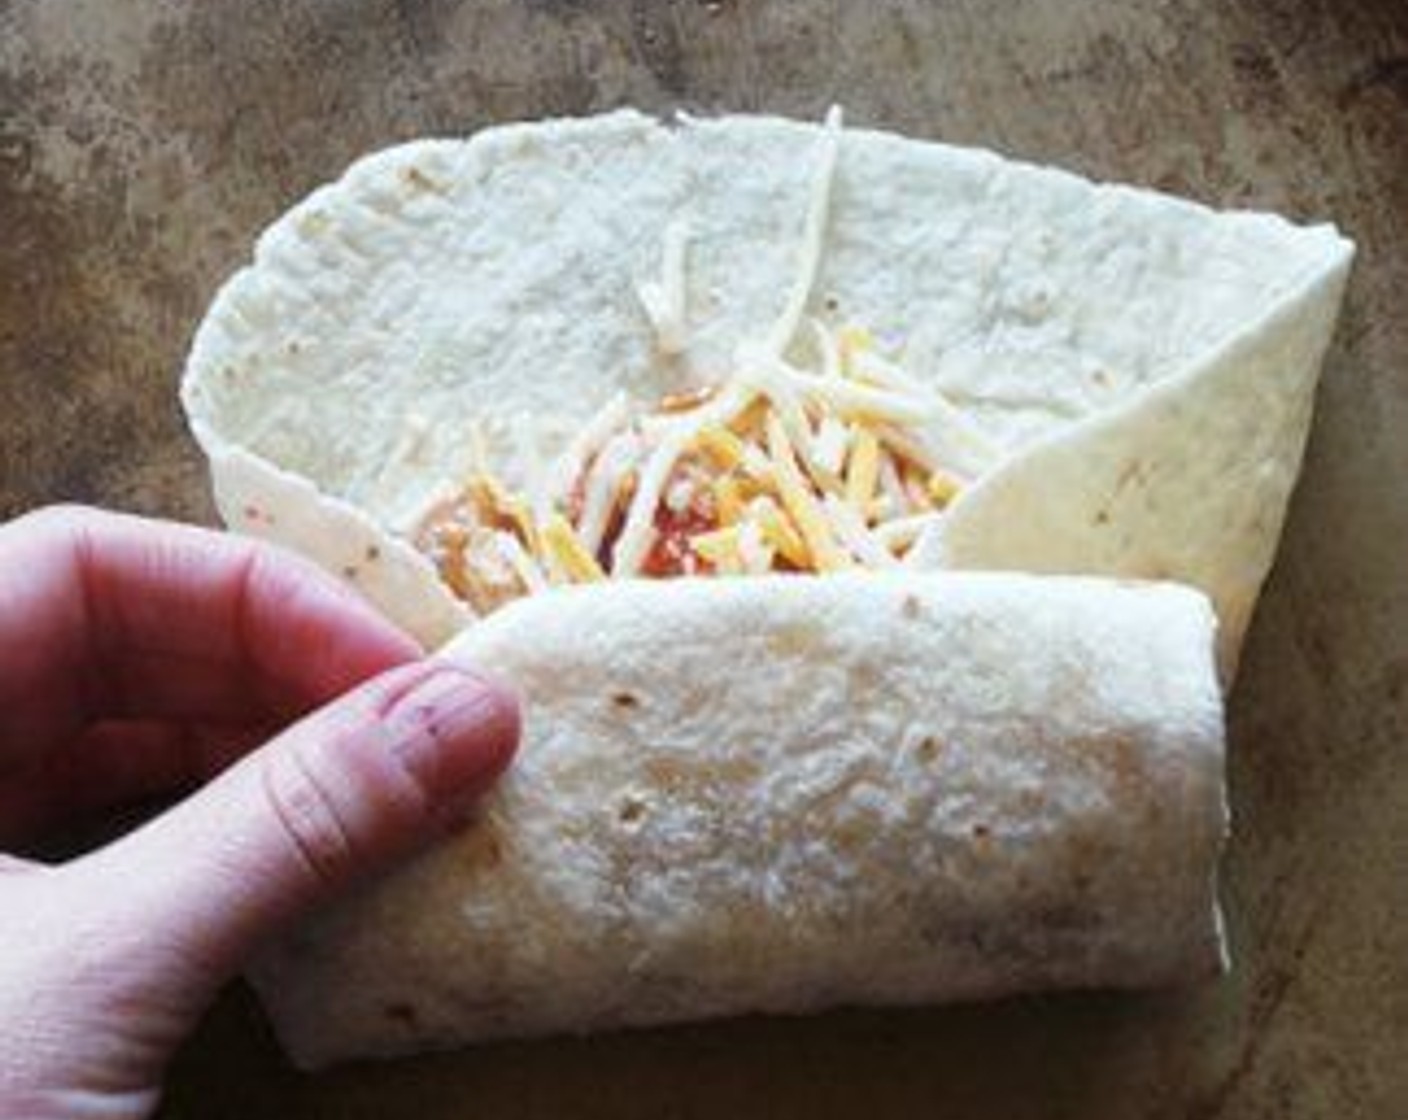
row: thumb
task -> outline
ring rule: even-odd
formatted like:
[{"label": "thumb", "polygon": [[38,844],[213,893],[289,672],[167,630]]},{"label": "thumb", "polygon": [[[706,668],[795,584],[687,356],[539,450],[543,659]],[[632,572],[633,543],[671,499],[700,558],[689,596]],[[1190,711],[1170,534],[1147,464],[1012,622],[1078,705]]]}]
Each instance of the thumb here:
[{"label": "thumb", "polygon": [[513,753],[519,732],[518,703],[503,687],[448,664],[426,661],[393,669],[310,716],[241,761],[185,802],[85,861],[108,902],[110,918],[167,941],[214,986],[234,972],[259,941],[308,908],[441,833],[492,783]]}]

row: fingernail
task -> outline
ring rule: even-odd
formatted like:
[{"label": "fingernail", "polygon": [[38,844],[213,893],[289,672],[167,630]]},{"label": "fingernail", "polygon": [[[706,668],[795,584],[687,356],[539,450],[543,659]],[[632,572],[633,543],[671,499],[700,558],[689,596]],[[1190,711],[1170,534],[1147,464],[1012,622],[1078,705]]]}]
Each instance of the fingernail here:
[{"label": "fingernail", "polygon": [[432,672],[397,700],[384,717],[396,756],[433,801],[462,805],[483,793],[505,766],[516,745],[519,733],[518,701],[505,686],[451,665],[437,665]]}]

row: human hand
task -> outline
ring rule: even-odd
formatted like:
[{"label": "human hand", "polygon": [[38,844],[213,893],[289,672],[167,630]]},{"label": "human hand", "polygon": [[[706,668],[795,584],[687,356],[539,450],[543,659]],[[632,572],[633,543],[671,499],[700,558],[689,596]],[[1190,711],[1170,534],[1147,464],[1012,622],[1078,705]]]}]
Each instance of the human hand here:
[{"label": "human hand", "polygon": [[213,780],[183,802],[104,848],[56,867],[0,855],[0,1116],[138,1118],[155,1109],[166,1059],[215,993],[261,939],[341,888],[448,828],[504,767],[518,738],[517,704],[501,687],[421,656],[416,645],[343,587],[305,562],[243,538],[94,511],[56,508],[0,526],[0,848],[81,812]]}]

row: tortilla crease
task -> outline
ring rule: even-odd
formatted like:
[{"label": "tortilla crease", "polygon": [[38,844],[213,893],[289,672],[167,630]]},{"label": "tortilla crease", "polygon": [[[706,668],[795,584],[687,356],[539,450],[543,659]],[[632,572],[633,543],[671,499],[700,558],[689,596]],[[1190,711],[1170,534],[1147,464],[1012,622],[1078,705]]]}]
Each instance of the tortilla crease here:
[{"label": "tortilla crease", "polygon": [[1163,985],[1215,974],[1223,961],[1213,873],[1224,835],[1222,708],[1213,655],[1215,618],[1206,597],[1186,587],[1069,577],[952,573],[621,582],[521,599],[466,631],[448,655],[507,675],[527,696],[525,742],[517,762],[469,828],[400,871],[330,910],[271,950],[251,973],[286,1049],[304,1067],[510,1036],[655,1023],[753,1011],[799,1012],[836,1004],[919,1003],[1051,987]]}]

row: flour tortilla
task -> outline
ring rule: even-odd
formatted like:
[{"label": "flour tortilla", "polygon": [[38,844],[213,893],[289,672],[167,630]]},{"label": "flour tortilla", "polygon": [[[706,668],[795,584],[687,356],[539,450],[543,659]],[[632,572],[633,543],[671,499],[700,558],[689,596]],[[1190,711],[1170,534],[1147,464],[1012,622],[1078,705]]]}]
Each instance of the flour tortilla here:
[{"label": "flour tortilla", "polygon": [[[308,553],[432,647],[461,634],[453,653],[511,677],[529,699],[526,750],[480,825],[276,947],[254,974],[289,1051],[305,1065],[511,1035],[853,1003],[957,999],[1046,986],[1167,984],[1211,972],[1221,960],[1212,876],[1224,825],[1213,612],[1195,590],[1051,576],[942,574],[943,569],[1007,569],[1168,579],[1202,589],[1217,609],[1220,665],[1229,680],[1299,465],[1319,366],[1338,307],[1352,249],[1331,227],[1299,228],[1268,214],[1229,213],[966,150],[856,130],[843,138],[811,315],[868,327],[914,379],[940,387],[997,445],[997,464],[959,496],[926,557],[939,572],[600,585],[523,601],[476,622],[407,541],[426,508],[470,469],[480,422],[497,475],[516,487],[618,392],[649,408],[665,393],[720,380],[739,341],[767,331],[791,287],[818,133],[814,126],[767,118],[659,121],[625,113],[489,130],[468,140],[418,142],[368,157],[278,221],[217,298],[196,337],[181,392],[228,524]],[[637,289],[658,275],[665,230],[683,217],[691,228],[684,353],[662,354]]]},{"label": "flour tortilla", "polygon": [[507,675],[527,697],[526,744],[477,824],[294,934],[261,961],[252,974],[287,1051],[304,1067],[506,1036],[598,1029],[749,1012],[798,1012],[836,1004],[933,1002],[1049,987],[1166,985],[1215,974],[1223,960],[1213,872],[1224,834],[1222,708],[1213,655],[1214,614],[1202,594],[1178,586],[999,574],[865,575],[620,583],[520,600],[467,631],[447,655]]},{"label": "flour tortilla", "polygon": [[[547,457],[618,390],[650,406],[665,392],[720,377],[739,338],[760,335],[778,313],[792,279],[818,128],[763,116],[662,122],[625,110],[600,117],[493,128],[465,140],[415,142],[368,157],[299,205],[262,235],[253,261],[222,289],[196,336],[182,391],[193,430],[210,459],[216,499],[230,526],[294,546],[352,582],[431,647],[456,634],[470,618],[404,538],[422,511],[471,465],[470,423],[486,422],[496,468],[513,485],[527,456],[511,437],[515,416],[532,415]],[[1218,212],[1151,192],[1104,185],[977,151],[848,129],[842,142],[821,268],[808,313],[868,326],[914,378],[937,385],[995,438],[1001,463],[957,500],[935,565],[1098,573],[1188,581],[1211,595],[1221,616],[1222,663],[1229,676],[1258,590],[1270,564],[1303,449],[1318,370],[1333,325],[1353,248],[1330,227],[1300,228],[1268,214]],[[665,226],[683,217],[690,226],[686,350],[679,358],[661,355],[636,290],[657,273]]]}]

